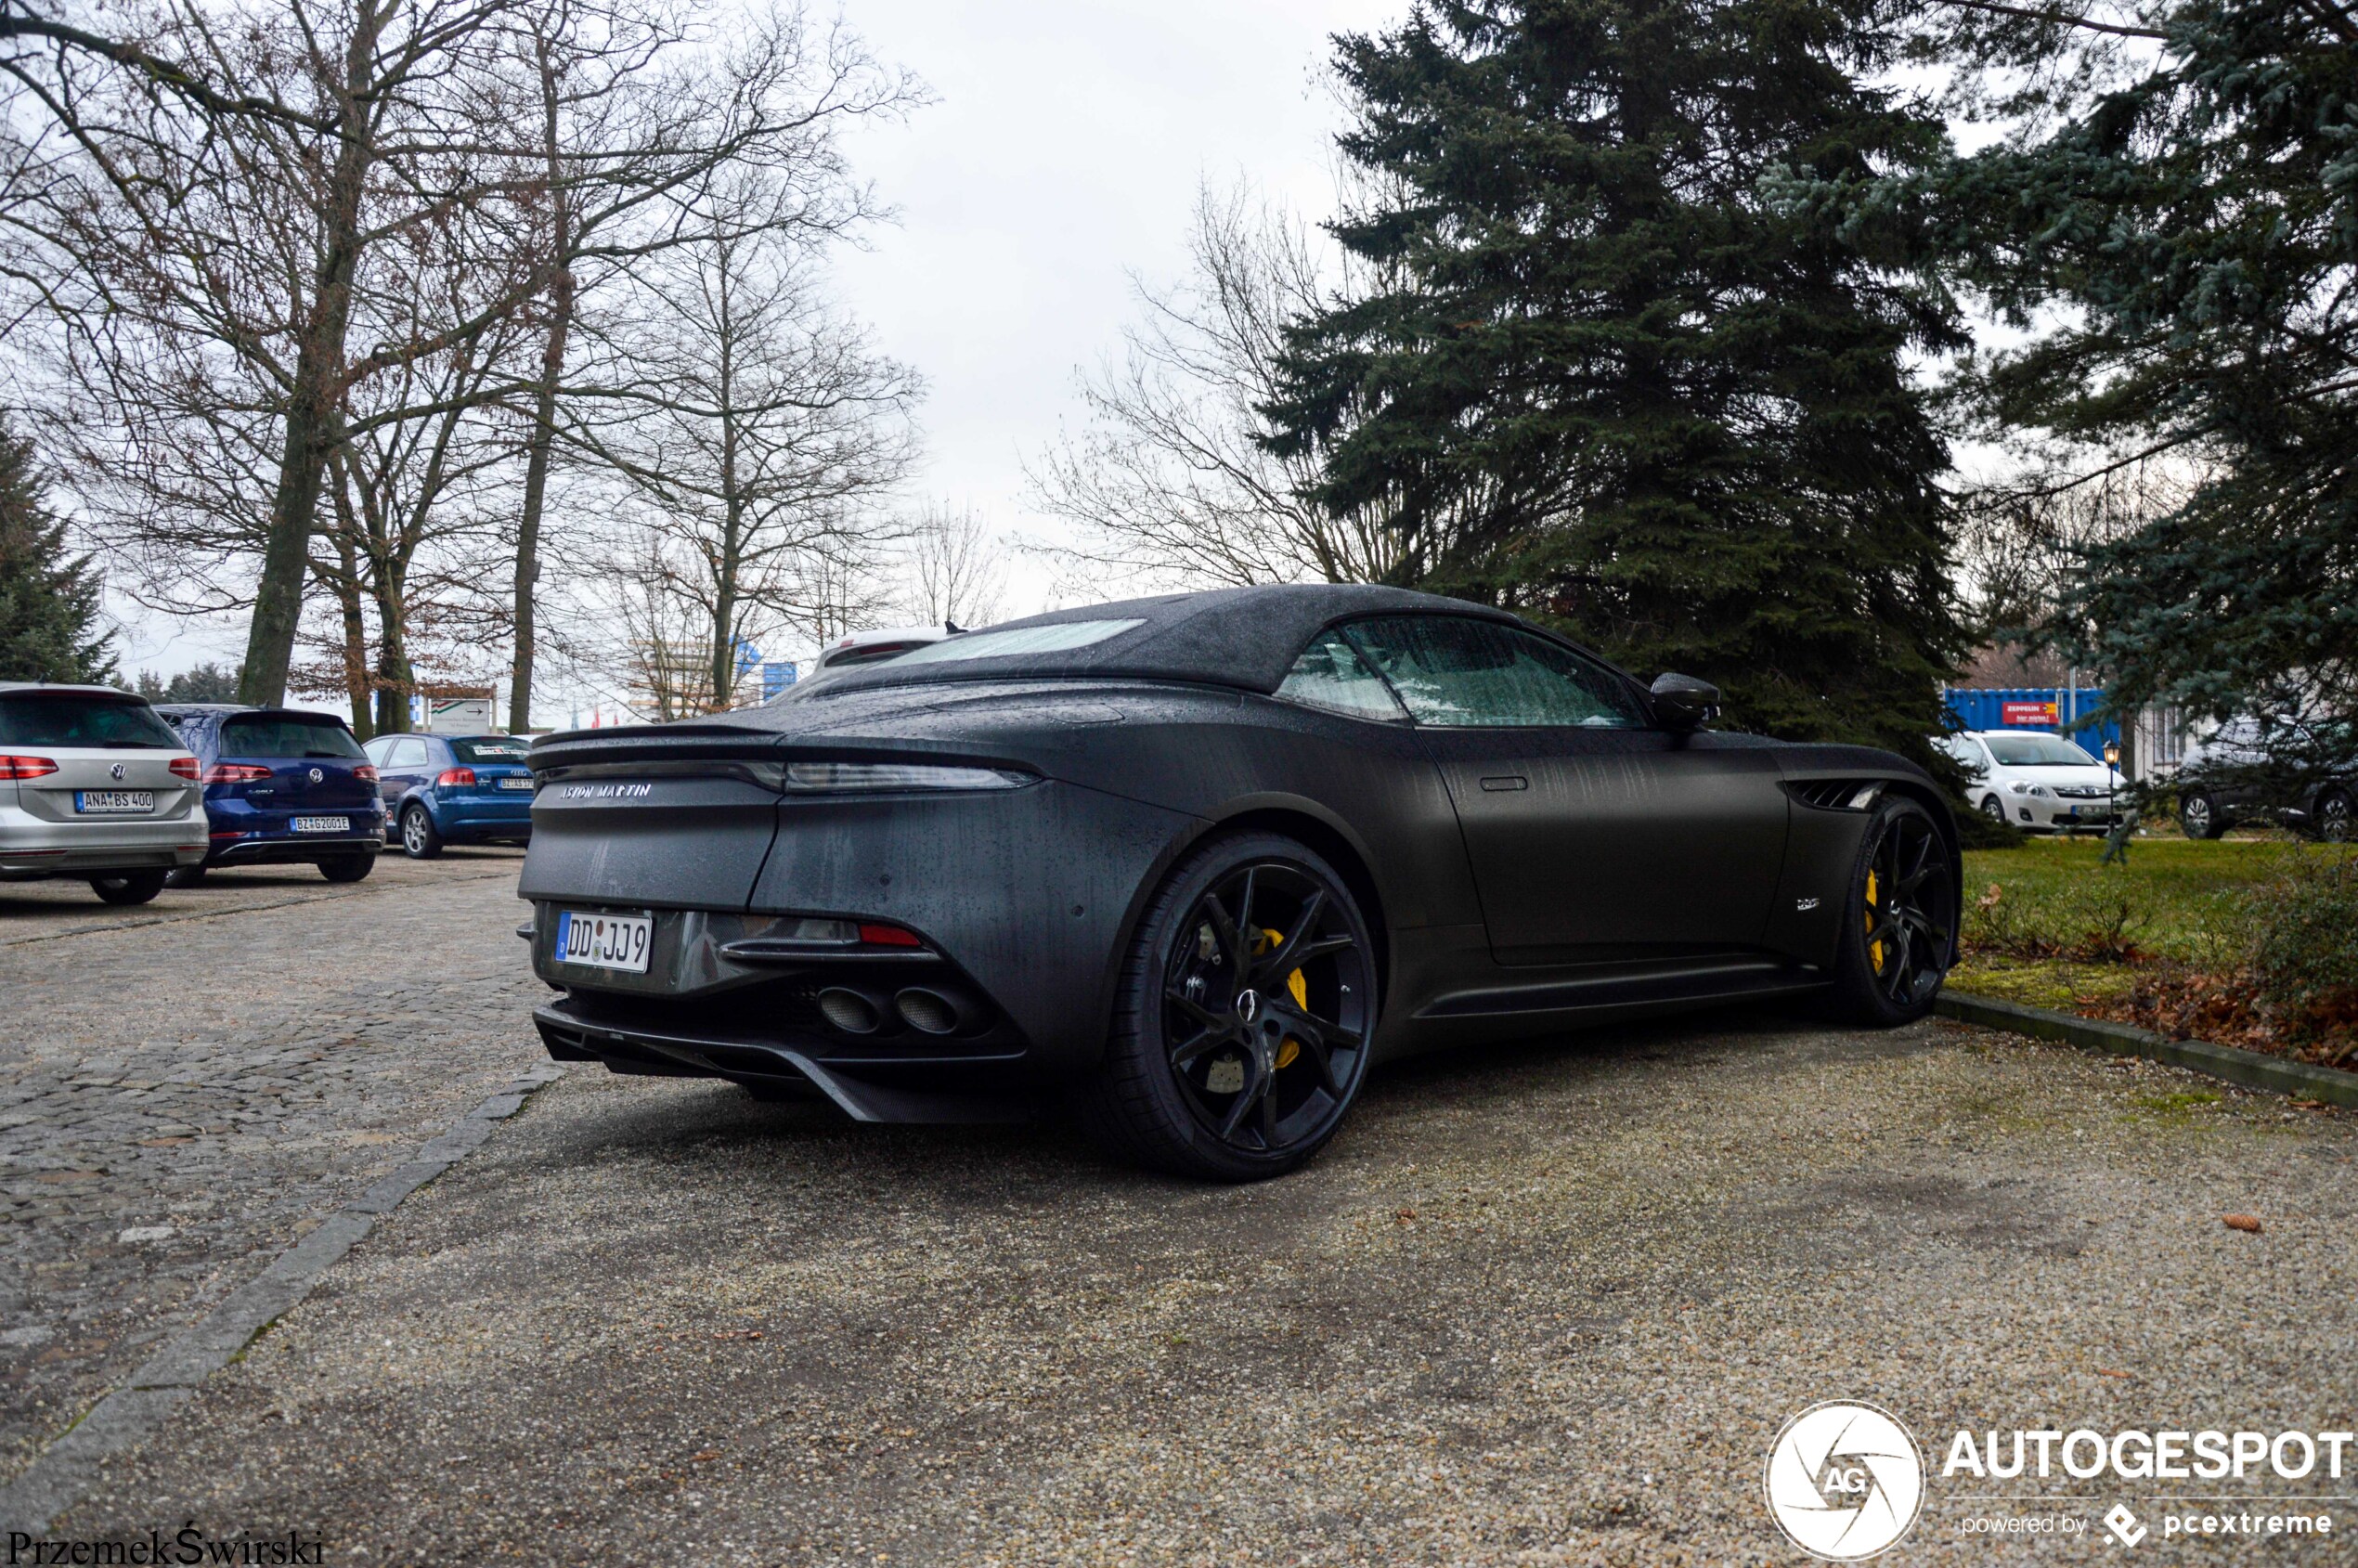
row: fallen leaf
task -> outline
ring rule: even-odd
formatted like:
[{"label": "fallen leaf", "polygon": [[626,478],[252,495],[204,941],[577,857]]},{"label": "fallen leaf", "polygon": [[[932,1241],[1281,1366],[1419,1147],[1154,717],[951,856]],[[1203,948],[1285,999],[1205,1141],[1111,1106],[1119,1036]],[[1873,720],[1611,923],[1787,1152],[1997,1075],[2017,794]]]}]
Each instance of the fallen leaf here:
[{"label": "fallen leaf", "polygon": [[2124,1370],[2097,1367],[2098,1375],[2111,1379],[2129,1380],[2133,1380],[2133,1374]]},{"label": "fallen leaf", "polygon": [[692,1462],[706,1462],[716,1459],[721,1457],[721,1451],[713,1447],[697,1451],[692,1458]]},{"label": "fallen leaf", "polygon": [[2230,1228],[2251,1233],[2261,1233],[2263,1228],[2261,1222],[2255,1216],[2242,1213],[2230,1213],[2222,1216],[2222,1223]]},{"label": "fallen leaf", "polygon": [[1409,1223],[1417,1217],[1414,1209],[1404,1208],[1396,1211],[1393,1217],[1397,1223],[1404,1224]]},{"label": "fallen leaf", "polygon": [[2002,889],[2001,884],[1993,883],[1989,885],[1987,893],[1976,901],[1976,907],[1986,910],[1995,907],[2001,901],[2002,896]]}]

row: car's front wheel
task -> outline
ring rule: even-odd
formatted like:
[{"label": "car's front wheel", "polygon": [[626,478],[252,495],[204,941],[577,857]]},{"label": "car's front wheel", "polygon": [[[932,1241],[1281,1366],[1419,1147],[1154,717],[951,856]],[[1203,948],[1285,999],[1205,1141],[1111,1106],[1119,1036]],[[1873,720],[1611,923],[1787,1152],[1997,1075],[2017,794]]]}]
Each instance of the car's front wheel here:
[{"label": "car's front wheel", "polygon": [[168,873],[159,870],[136,872],[91,878],[90,885],[98,898],[110,905],[137,905],[152,901],[165,888]]},{"label": "car's front wheel", "polygon": [[433,859],[442,852],[444,840],[422,804],[413,801],[404,809],[401,819],[401,841],[405,853],[414,859]]},{"label": "car's front wheel", "polygon": [[1983,815],[1995,823],[2003,823],[2007,821],[2006,811],[2003,802],[1997,795],[1993,794],[1984,797],[1979,808]]},{"label": "car's front wheel", "polygon": [[2182,792],[2179,801],[2179,819],[2183,833],[2191,840],[2215,840],[2224,832],[2224,822],[2214,801],[2207,793],[2197,790]]},{"label": "car's front wheel", "polygon": [[1863,836],[1847,891],[1844,925],[1835,959],[1833,1000],[1837,1014],[1854,1022],[1887,1027],[1912,1021],[1928,1014],[1955,956],[1961,912],[1959,888],[1947,842],[1931,813],[1913,800],[1893,797],[1880,806]]},{"label": "car's front wheel", "polygon": [[1177,1173],[1220,1181],[1250,1181],[1278,1175],[1302,1164],[1334,1134],[1355,1097],[1366,1070],[1379,1008],[1374,945],[1359,906],[1341,876],[1313,849],[1287,836],[1254,833],[1220,836],[1191,853],[1168,877],[1145,912],[1122,972],[1104,1064],[1079,1096],[1083,1122],[1118,1157]]},{"label": "car's front wheel", "polygon": [[323,860],[318,864],[321,875],[330,882],[342,884],[356,883],[369,876],[377,859],[373,853],[363,852]]}]

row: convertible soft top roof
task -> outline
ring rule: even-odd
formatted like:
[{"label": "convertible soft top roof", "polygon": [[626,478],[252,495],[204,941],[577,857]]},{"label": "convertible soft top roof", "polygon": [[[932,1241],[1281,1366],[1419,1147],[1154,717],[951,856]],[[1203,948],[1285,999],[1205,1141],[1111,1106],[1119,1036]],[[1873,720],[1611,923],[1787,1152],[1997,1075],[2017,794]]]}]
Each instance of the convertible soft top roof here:
[{"label": "convertible soft top roof", "polygon": [[[1394,588],[1359,585],[1300,584],[1226,589],[1082,606],[1008,622],[965,635],[977,637],[1079,622],[1138,621],[1139,625],[1082,646],[1016,653],[1007,655],[918,662],[901,658],[829,677],[829,693],[930,681],[1087,677],[1185,680],[1272,693],[1281,684],[1302,649],[1315,632],[1340,620],[1373,614],[1445,612],[1513,622],[1512,615],[1467,602]],[[963,641],[954,637],[935,647],[946,653]]]}]

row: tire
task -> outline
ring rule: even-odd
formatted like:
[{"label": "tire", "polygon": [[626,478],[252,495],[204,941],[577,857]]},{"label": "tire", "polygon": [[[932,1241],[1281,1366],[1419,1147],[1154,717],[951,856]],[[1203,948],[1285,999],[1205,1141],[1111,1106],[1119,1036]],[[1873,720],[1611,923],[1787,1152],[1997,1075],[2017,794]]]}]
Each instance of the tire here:
[{"label": "tire", "polygon": [[2178,805],[2178,812],[2181,828],[2186,838],[2197,840],[2215,840],[2224,833],[2226,824],[2212,797],[2202,790],[2192,790],[2181,793]]},{"label": "tire", "polygon": [[162,870],[132,872],[91,878],[90,885],[97,897],[109,905],[136,905],[147,903],[157,897],[166,885],[169,874]]},{"label": "tire", "polygon": [[400,820],[402,850],[411,859],[423,860],[434,858],[442,853],[445,842],[422,804],[413,801],[404,808]]},{"label": "tire", "polygon": [[1317,853],[1288,836],[1252,833],[1219,836],[1191,852],[1168,876],[1148,903],[1123,964],[1103,1064],[1075,1096],[1082,1123],[1103,1148],[1126,1161],[1203,1180],[1243,1183],[1284,1174],[1309,1160],[1340,1129],[1363,1081],[1379,1013],[1375,949],[1363,915],[1343,879]]},{"label": "tire", "polygon": [[360,882],[370,875],[377,858],[374,853],[363,852],[322,860],[317,866],[324,878],[331,883],[345,884]]},{"label": "tire", "polygon": [[2315,834],[2321,841],[2339,844],[2352,842],[2358,835],[2358,808],[2348,792],[2338,787],[2326,790],[2319,797],[2315,820]]},{"label": "tire", "polygon": [[1984,797],[1979,806],[1980,812],[1987,818],[2002,825],[2008,821],[2003,801],[1995,794]]},{"label": "tire", "polygon": [[1887,1028],[1915,1021],[1930,1012],[1946,973],[1955,961],[1962,905],[1950,847],[1933,815],[1911,799],[1887,799],[1875,813],[1862,839],[1847,883],[1830,1002],[1832,1014],[1848,1023]]},{"label": "tire", "polygon": [[166,874],[165,886],[175,888],[195,888],[203,882],[210,868],[202,862],[192,865],[178,867]]}]

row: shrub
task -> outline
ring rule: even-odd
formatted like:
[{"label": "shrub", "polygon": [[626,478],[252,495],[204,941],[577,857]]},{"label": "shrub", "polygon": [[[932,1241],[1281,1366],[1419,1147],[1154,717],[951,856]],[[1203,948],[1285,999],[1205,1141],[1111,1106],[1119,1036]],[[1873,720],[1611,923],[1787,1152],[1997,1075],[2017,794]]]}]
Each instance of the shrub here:
[{"label": "shrub", "polygon": [[2358,856],[2343,854],[2332,857],[2300,856],[2284,875],[2248,895],[2248,914],[2254,935],[2249,959],[2259,1007],[2274,1027],[2292,1039],[2348,1042],[2335,1056],[2347,1056],[2358,1050]]}]

